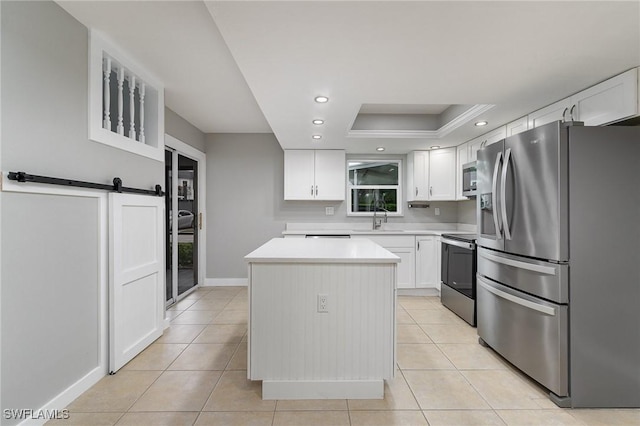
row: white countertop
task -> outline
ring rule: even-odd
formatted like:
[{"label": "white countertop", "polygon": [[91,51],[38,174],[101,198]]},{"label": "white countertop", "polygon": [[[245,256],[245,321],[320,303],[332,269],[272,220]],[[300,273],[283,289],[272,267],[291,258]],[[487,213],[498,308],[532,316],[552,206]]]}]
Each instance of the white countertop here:
[{"label": "white countertop", "polygon": [[281,235],[360,235],[364,236],[369,235],[404,235],[408,236],[423,235],[432,235],[453,234],[469,234],[469,231],[451,230],[400,230],[396,229],[368,230],[356,230],[334,229],[302,229],[298,230],[284,230]]},{"label": "white countertop", "polygon": [[400,263],[400,258],[377,244],[367,239],[342,239],[322,238],[318,239],[298,238],[274,238],[244,257],[246,261],[256,263]]},{"label": "white countertop", "polygon": [[408,236],[425,235],[460,234],[476,233],[476,225],[465,225],[449,223],[431,224],[422,223],[390,224],[383,224],[382,229],[373,231],[371,223],[365,223],[359,222],[357,223],[287,223],[286,229],[282,233],[282,235],[359,235],[363,236],[374,235],[404,235]]}]

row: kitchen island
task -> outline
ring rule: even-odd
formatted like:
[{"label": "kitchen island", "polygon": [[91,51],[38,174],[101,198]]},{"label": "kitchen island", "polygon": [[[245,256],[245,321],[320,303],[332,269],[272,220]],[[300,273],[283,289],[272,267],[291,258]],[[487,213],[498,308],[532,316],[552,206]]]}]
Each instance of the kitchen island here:
[{"label": "kitchen island", "polygon": [[382,247],[366,239],[323,238],[319,239],[294,239],[274,238],[245,257],[249,264],[249,299],[248,378],[252,380],[262,380],[262,399],[364,399],[383,398],[384,380],[393,378],[395,369],[395,309],[397,265],[400,259]]}]

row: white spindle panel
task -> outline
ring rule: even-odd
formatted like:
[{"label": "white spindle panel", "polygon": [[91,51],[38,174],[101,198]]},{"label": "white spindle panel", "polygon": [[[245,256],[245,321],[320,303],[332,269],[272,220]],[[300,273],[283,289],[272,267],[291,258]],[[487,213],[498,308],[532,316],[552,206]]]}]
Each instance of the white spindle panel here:
[{"label": "white spindle panel", "polygon": [[129,103],[130,119],[129,134],[129,138],[134,140],[136,139],[135,124],[135,101],[134,97],[136,84],[136,76],[132,73],[130,73],[129,88]]},{"label": "white spindle panel", "polygon": [[145,143],[145,126],[144,119],[145,115],[144,111],[145,95],[145,90],[146,86],[144,82],[140,82],[140,106],[139,111],[140,123],[139,132],[140,142]]},{"label": "white spindle panel", "polygon": [[118,99],[118,114],[117,129],[117,133],[124,136],[124,126],[123,117],[124,113],[123,109],[123,92],[125,73],[124,67],[120,66],[117,71],[117,77]]},{"label": "white spindle panel", "polygon": [[[250,378],[254,380],[333,381],[355,381],[388,379],[394,376],[395,318],[395,290],[396,264],[252,264],[250,290]],[[329,298],[327,314],[317,312],[317,294],[326,294]]]},{"label": "white spindle panel", "polygon": [[110,111],[110,77],[112,65],[111,58],[105,57],[103,63],[103,67],[104,89],[103,93],[104,101],[103,127],[108,130],[112,129],[111,128]]}]

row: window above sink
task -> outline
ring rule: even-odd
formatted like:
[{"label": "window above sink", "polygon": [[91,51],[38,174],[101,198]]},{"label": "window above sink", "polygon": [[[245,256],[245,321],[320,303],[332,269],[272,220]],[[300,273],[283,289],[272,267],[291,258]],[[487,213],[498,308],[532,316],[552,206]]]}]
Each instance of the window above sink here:
[{"label": "window above sink", "polygon": [[376,158],[378,159],[351,159],[347,162],[348,184],[347,194],[348,202],[348,216],[372,216],[376,207],[379,213],[386,211],[389,216],[402,216],[402,160],[394,159]]}]

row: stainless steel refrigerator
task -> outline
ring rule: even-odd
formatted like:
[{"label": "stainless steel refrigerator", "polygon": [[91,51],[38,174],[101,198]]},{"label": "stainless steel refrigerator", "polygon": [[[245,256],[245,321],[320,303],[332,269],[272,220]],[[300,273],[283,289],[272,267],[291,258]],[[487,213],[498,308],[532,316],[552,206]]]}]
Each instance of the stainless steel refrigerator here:
[{"label": "stainless steel refrigerator", "polygon": [[551,399],[562,407],[640,407],[640,127],[586,127],[576,123],[554,122],[505,139],[479,150],[477,163],[478,185],[477,205],[478,245],[477,278],[477,325],[481,343],[490,346],[513,364],[549,390]]}]

